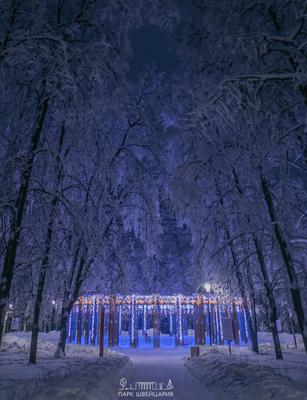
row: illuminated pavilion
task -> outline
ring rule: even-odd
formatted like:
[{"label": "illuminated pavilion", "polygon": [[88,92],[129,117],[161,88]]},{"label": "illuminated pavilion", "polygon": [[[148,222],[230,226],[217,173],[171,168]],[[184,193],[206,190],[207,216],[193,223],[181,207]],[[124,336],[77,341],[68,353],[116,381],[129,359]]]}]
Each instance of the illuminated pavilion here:
[{"label": "illuminated pavilion", "polygon": [[206,296],[199,294],[189,296],[179,295],[168,296],[156,295],[126,295],[103,296],[97,295],[81,296],[75,304],[69,318],[68,333],[68,342],[89,345],[98,346],[101,339],[103,337],[105,347],[117,346],[122,348],[133,347],[147,348],[160,347],[175,347],[179,345],[189,346],[194,345],[220,345],[226,343],[223,333],[223,318],[231,319],[232,323],[234,342],[239,345],[247,344],[248,334],[245,311],[240,300],[224,301],[216,297]]}]

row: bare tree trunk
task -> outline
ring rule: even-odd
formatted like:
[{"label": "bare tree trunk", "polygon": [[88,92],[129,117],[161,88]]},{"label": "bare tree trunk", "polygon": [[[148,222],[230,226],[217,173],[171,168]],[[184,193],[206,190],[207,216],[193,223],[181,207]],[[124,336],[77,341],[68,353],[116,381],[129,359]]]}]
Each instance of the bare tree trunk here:
[{"label": "bare tree trunk", "polygon": [[[29,359],[29,364],[36,364],[37,348],[38,339],[39,331],[39,322],[41,310],[42,302],[47,270],[48,270],[50,262],[50,253],[53,235],[53,228],[56,217],[57,208],[58,202],[58,197],[55,195],[52,199],[51,204],[51,208],[48,219],[46,241],[45,239],[44,255],[41,266],[39,276],[39,281],[36,296],[34,310],[34,314],[32,330],[30,350]],[[65,131],[64,124],[63,122],[60,136],[59,147],[58,153],[57,162],[55,169],[57,172],[55,187],[55,192],[56,194],[59,188],[62,175],[63,167],[60,163],[60,156],[64,140],[64,135]]]},{"label": "bare tree trunk", "polygon": [[[256,333],[258,330],[258,324],[256,308],[256,303],[254,286],[251,272],[250,267],[248,262],[247,260],[246,265],[247,277],[250,295],[249,298],[250,298],[251,308],[251,313],[252,325]],[[258,344],[258,340],[256,346],[255,344],[255,349],[258,348],[258,353],[259,351]]]},{"label": "bare tree trunk", "polygon": [[269,311],[270,327],[273,339],[275,352],[277,359],[283,359],[283,357],[280,343],[276,321],[277,319],[277,309],[275,300],[272,286],[270,281],[265,262],[263,253],[258,238],[253,234],[253,239],[256,250],[257,255],[263,278],[263,281],[267,296],[269,305]]},{"label": "bare tree trunk", "polygon": [[[255,316],[253,317],[250,312],[248,298],[246,293],[246,289],[244,283],[244,279],[237,257],[233,244],[231,240],[231,236],[229,231],[227,225],[224,227],[227,239],[230,249],[236,276],[240,292],[242,299],[243,307],[245,311],[248,326],[250,335],[251,335],[252,349],[254,352],[259,353],[258,339],[257,330],[257,317]],[[220,203],[223,208],[223,199],[220,194]]]},{"label": "bare tree trunk", "polygon": [[284,264],[290,283],[290,289],[294,308],[297,318],[298,325],[302,336],[305,350],[307,353],[307,323],[303,307],[297,276],[287,242],[284,237],[276,214],[274,205],[267,180],[262,167],[260,167],[260,178],[261,186],[263,194],[269,213],[275,237],[280,249]]},{"label": "bare tree trunk", "polygon": [[12,0],[11,5],[11,14],[9,20],[9,24],[4,37],[1,44],[0,51],[0,64],[4,59],[7,45],[12,35],[13,28],[15,24],[18,8],[17,2],[16,0]]},{"label": "bare tree trunk", "polygon": [[48,269],[51,244],[53,233],[53,224],[55,216],[53,215],[49,218],[48,229],[45,245],[45,253],[40,270],[39,281],[36,295],[34,311],[31,340],[29,359],[29,363],[36,364],[37,346],[39,330],[39,321],[42,302],[44,288],[47,269]]},{"label": "bare tree trunk", "polygon": [[[94,259],[91,259],[86,265],[87,251],[81,256],[76,275],[75,277],[75,267],[72,268],[72,273],[69,286],[65,291],[62,309],[61,311],[60,334],[58,345],[55,355],[56,358],[61,358],[59,357],[65,356],[65,349],[67,337],[67,326],[69,315],[75,302],[76,302],[79,296],[80,291],[82,284],[91,265]],[[102,238],[106,236],[113,222],[112,217],[104,230]],[[80,241],[75,255],[76,263],[72,265],[77,265],[81,243]]]},{"label": "bare tree trunk", "polygon": [[39,144],[42,131],[43,125],[48,108],[48,97],[46,96],[45,89],[46,82],[43,80],[43,89],[40,98],[33,136],[32,137],[27,159],[25,166],[24,166],[21,178],[21,184],[15,206],[15,216],[14,216],[10,235],[8,242],[4,259],[4,264],[0,281],[0,346],[1,346],[5,320],[13,276],[16,257],[24,215],[26,202],[36,150]]},{"label": "bare tree trunk", "polygon": [[[271,284],[266,266],[264,257],[260,243],[256,234],[254,233],[252,236],[256,251],[256,253],[260,267],[263,278],[263,281],[267,296],[269,305],[269,313],[270,327],[272,334],[274,345],[276,357],[278,359],[283,359],[281,348],[276,321],[277,319],[277,309],[272,286]],[[240,184],[239,178],[234,168],[232,170],[235,183],[237,189],[240,196],[241,197],[245,196],[243,190]],[[249,225],[251,225],[251,221],[249,216],[247,214],[246,218]]]},{"label": "bare tree trunk", "polygon": [[252,350],[257,353],[259,353],[258,337],[257,332],[257,320],[256,316],[252,316],[250,312],[248,299],[244,283],[244,278],[238,262],[236,254],[234,249],[233,244],[230,240],[230,235],[228,230],[226,229],[227,240],[230,241],[230,248],[234,266],[235,270],[236,277],[238,282],[239,288],[241,294],[243,306],[245,311],[250,334],[251,334]]},{"label": "bare tree trunk", "polygon": [[[65,289],[64,299],[61,312],[60,327],[60,335],[57,349],[55,355],[56,358],[61,358],[59,357],[65,356],[65,350],[67,335],[67,326],[70,312],[71,312],[73,305],[79,296],[80,289],[82,285],[83,281],[82,275],[83,271],[85,265],[86,255],[82,255],[78,265],[78,268],[76,276],[72,281],[69,287],[66,291]],[[81,244],[80,242],[76,253],[77,258],[80,250]],[[72,275],[74,276],[75,266],[72,271]],[[70,289],[73,291],[72,295],[68,289]]]},{"label": "bare tree trunk", "polygon": [[73,303],[72,303],[71,307],[70,305],[65,307],[63,306],[61,315],[60,324],[60,333],[57,350],[56,350],[54,358],[61,358],[61,357],[66,355],[65,352],[66,343],[67,337],[67,328],[69,317],[69,315],[72,309]]}]

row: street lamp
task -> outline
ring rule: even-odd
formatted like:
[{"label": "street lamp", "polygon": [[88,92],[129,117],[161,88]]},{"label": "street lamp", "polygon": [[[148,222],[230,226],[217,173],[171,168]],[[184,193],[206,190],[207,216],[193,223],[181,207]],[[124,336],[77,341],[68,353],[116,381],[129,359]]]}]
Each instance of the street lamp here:
[{"label": "street lamp", "polygon": [[56,301],[54,300],[52,300],[52,307],[51,322],[51,330],[53,331],[55,328],[55,311],[56,313],[55,307]]},{"label": "street lamp", "polygon": [[205,283],[203,286],[207,293],[210,293],[211,288],[211,284],[209,283]]}]

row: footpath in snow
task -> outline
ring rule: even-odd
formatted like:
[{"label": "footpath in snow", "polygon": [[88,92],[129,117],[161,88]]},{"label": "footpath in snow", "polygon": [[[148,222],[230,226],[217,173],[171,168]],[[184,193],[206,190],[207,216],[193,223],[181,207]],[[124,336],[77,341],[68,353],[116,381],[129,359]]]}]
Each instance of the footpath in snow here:
[{"label": "footpath in snow", "polygon": [[[121,382],[125,381],[125,386],[148,383],[150,384],[154,383],[158,384],[163,383],[165,388],[170,379],[173,386],[171,398],[177,400],[199,400],[204,398],[208,400],[216,400],[197,379],[191,375],[184,365],[184,357],[189,354],[189,349],[183,348],[169,350],[165,349],[145,350],[131,349],[124,351],[124,354],[130,358],[130,362],[124,365],[122,361],[124,357],[118,354],[117,367],[115,366],[116,358],[115,354],[108,357],[95,364],[88,365],[86,368],[80,369],[64,379],[52,379],[46,387],[32,399],[34,400],[108,400],[124,398],[136,398],[141,400],[150,398],[158,398],[155,396],[138,396],[143,392],[139,390],[137,396],[135,391],[131,397],[128,395],[129,391],[125,391],[126,395],[120,396]],[[150,389],[146,393],[152,393]]]},{"label": "footpath in snow", "polygon": [[[163,383],[165,388],[170,379],[174,390],[171,391],[173,395],[171,398],[175,400],[213,400],[217,399],[213,394],[208,391],[207,387],[201,384],[199,380],[194,377],[187,369],[184,364],[185,358],[189,356],[190,349],[180,347],[175,349],[162,349],[146,350],[130,349],[123,352],[128,355],[132,363],[130,372],[130,376],[122,376],[127,382],[128,387],[130,382],[134,385],[138,382],[157,383],[155,384]],[[137,397],[139,399],[148,399],[148,395]],[[150,393],[150,389],[145,392]],[[143,393],[140,389],[139,393]],[[157,398],[153,396],[150,398]]]}]

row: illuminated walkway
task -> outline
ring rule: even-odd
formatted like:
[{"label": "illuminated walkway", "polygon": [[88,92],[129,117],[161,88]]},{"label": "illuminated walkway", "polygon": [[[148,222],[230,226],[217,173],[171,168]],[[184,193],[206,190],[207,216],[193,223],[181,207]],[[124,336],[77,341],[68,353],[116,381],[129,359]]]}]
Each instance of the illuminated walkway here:
[{"label": "illuminated walkway", "polygon": [[[165,349],[159,348],[151,351],[147,350],[128,349],[122,352],[128,355],[132,363],[132,367],[130,371],[131,376],[127,377],[127,382],[154,382],[167,384],[170,378],[172,384],[174,397],[160,397],[161,398],[172,398],[175,400],[216,400],[217,398],[207,390],[205,386],[201,384],[198,380],[191,375],[184,365],[184,357],[188,357],[190,352],[188,348],[180,347],[176,349]],[[158,397],[135,397],[139,399],[157,399]]]},{"label": "illuminated walkway", "polygon": [[[141,350],[128,348],[122,352],[129,357],[130,361],[123,368],[114,366],[111,361],[107,357],[81,370],[75,372],[66,378],[57,381],[53,384],[48,385],[42,392],[34,396],[32,400],[112,400],[126,398],[133,399],[146,400],[150,399],[154,400],[159,399],[190,400],[218,400],[218,398],[210,393],[198,380],[191,375],[184,365],[184,357],[189,355],[189,349],[181,347],[174,349],[165,349],[161,348]],[[142,385],[163,384],[164,389],[171,380],[172,389],[168,392],[173,392],[171,396],[158,396],[158,392],[162,392],[165,390],[147,390],[151,395],[144,397],[139,395],[142,390],[135,391],[130,395],[121,395],[120,390],[122,387],[129,388],[130,384],[134,387],[142,387]],[[122,394],[130,392],[128,390],[122,390]]]}]

